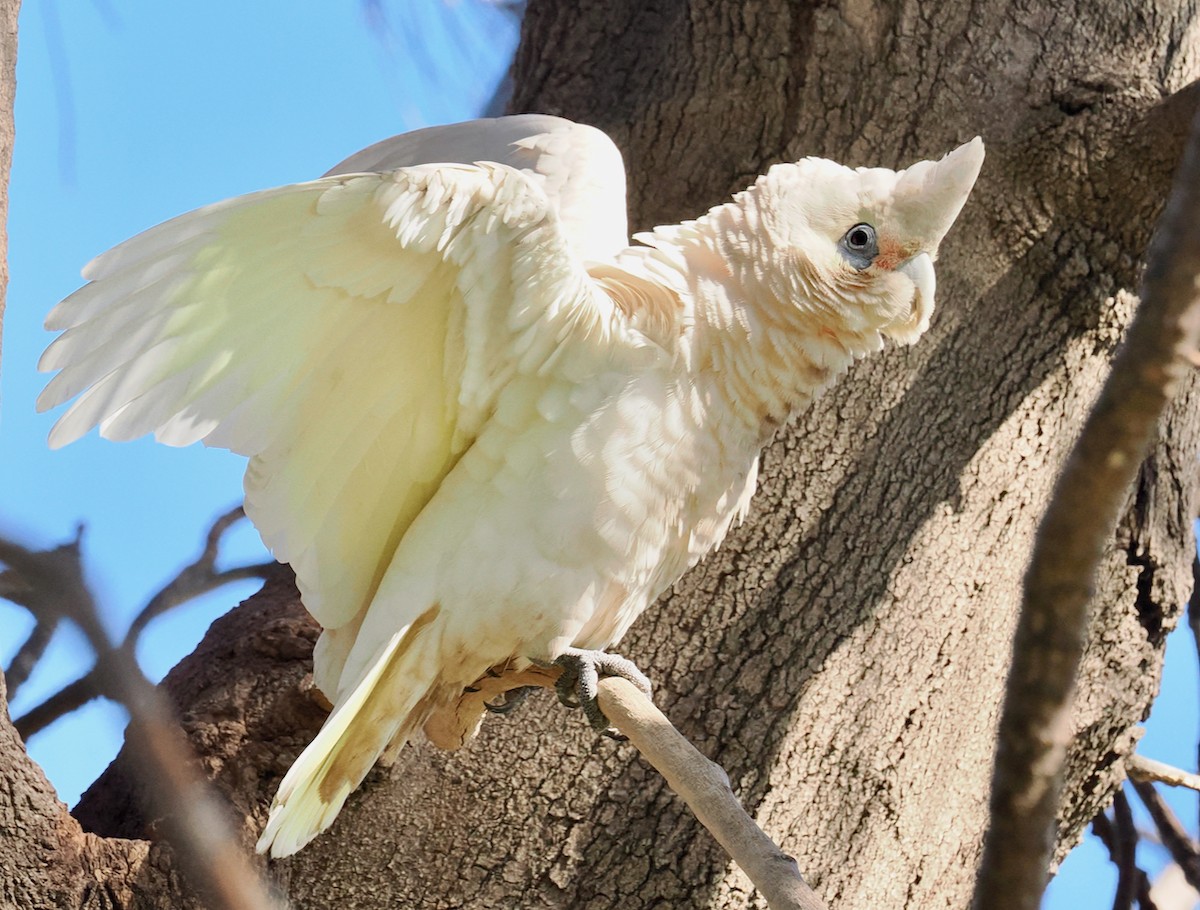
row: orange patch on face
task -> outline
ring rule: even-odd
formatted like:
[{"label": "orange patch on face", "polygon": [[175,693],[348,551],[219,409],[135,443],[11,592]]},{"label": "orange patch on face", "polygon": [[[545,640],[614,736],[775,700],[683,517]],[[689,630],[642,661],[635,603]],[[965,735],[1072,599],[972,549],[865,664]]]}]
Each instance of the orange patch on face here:
[{"label": "orange patch on face", "polygon": [[895,268],[909,257],[908,252],[895,238],[882,235],[879,239],[879,252],[872,265],[881,268],[891,270]]}]

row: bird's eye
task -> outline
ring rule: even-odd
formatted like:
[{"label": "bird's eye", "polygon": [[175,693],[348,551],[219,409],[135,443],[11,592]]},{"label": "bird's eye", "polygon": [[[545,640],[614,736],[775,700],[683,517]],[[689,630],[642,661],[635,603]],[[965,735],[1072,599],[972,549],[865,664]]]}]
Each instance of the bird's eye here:
[{"label": "bird's eye", "polygon": [[869,225],[864,223],[853,226],[847,233],[846,238],[847,244],[852,250],[859,251],[866,251],[874,244],[875,238],[875,234],[874,229]]},{"label": "bird's eye", "polygon": [[878,248],[876,231],[872,225],[865,223],[859,223],[850,228],[842,238],[839,244],[842,254],[855,268],[862,270],[868,268],[878,254]]}]

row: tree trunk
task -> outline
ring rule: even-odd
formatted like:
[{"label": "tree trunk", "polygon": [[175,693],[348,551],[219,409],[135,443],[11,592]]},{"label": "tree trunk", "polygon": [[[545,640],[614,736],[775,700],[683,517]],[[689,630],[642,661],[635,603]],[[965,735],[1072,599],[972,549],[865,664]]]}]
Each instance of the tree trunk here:
[{"label": "tree trunk", "polygon": [[17,46],[17,21],[21,0],[0,0],[0,363],[2,363],[2,330],[8,280],[7,237],[8,188],[15,134],[13,116],[16,84],[15,69]]},{"label": "tree trunk", "polygon": [[[1072,4],[1035,0],[1013,7],[946,2],[625,0],[589,5],[531,1],[515,71],[514,109],[557,113],[605,128],[626,151],[636,227],[697,215],[777,161],[816,154],[854,165],[903,166],[982,133],[989,151],[983,174],[939,262],[939,311],[921,343],[864,362],[769,448],[751,520],[637,624],[622,648],[656,680],[658,702],[681,730],[726,770],[742,799],[835,910],[966,907],[984,830],[994,736],[1024,567],[1048,491],[1132,314],[1140,258],[1157,215],[1196,99],[1182,89],[1195,76],[1197,33],[1190,15],[1165,2]],[[297,907],[762,907],[743,876],[632,749],[598,737],[544,694],[510,718],[488,720],[478,740],[457,754],[409,747],[391,771],[375,770],[328,834],[273,870]],[[1164,641],[1190,588],[1200,394],[1191,382],[1166,417],[1103,564],[1081,679],[1059,840],[1061,856],[1110,797],[1158,684]],[[313,630],[285,578],[219,622],[166,682],[205,767],[246,816],[245,840],[251,842],[282,773],[319,726],[321,714],[304,690]],[[168,856],[140,842],[93,840],[136,860],[103,881],[116,893],[141,880],[134,907],[180,906]],[[86,796],[77,813],[84,827],[106,836],[146,837],[119,760]],[[74,836],[61,808],[8,805],[0,791],[0,821],[53,812],[60,834],[27,832],[23,850]],[[41,866],[46,883],[71,858],[50,856]],[[30,768],[0,740],[0,765]]]}]

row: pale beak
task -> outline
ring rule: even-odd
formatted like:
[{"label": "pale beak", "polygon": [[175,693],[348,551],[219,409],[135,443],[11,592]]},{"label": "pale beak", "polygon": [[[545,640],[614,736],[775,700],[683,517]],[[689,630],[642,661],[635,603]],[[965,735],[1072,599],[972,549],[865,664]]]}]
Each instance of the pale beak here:
[{"label": "pale beak", "polygon": [[978,175],[984,159],[984,147],[981,139],[977,137],[936,161],[921,161],[903,171],[893,193],[893,205],[902,219],[904,236],[920,248],[934,252],[965,204]]},{"label": "pale beak", "polygon": [[927,253],[921,252],[899,265],[896,270],[906,275],[913,282],[915,290],[910,311],[911,315],[909,320],[885,330],[887,334],[899,343],[912,343],[927,329],[933,311],[936,280],[932,257]]}]

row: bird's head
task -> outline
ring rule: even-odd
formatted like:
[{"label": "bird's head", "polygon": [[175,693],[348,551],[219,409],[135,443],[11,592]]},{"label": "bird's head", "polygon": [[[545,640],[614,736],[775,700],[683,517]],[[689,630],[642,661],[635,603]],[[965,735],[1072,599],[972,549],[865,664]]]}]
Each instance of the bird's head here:
[{"label": "bird's head", "polygon": [[850,168],[816,157],[773,167],[756,187],[762,220],[778,258],[783,257],[784,292],[819,317],[836,322],[853,332],[879,332],[901,343],[913,343],[928,326],[934,303],[935,279],[933,264],[939,245],[963,207],[980,170],[984,155],[983,142],[977,137],[937,161],[922,161],[900,172],[878,168]]}]

